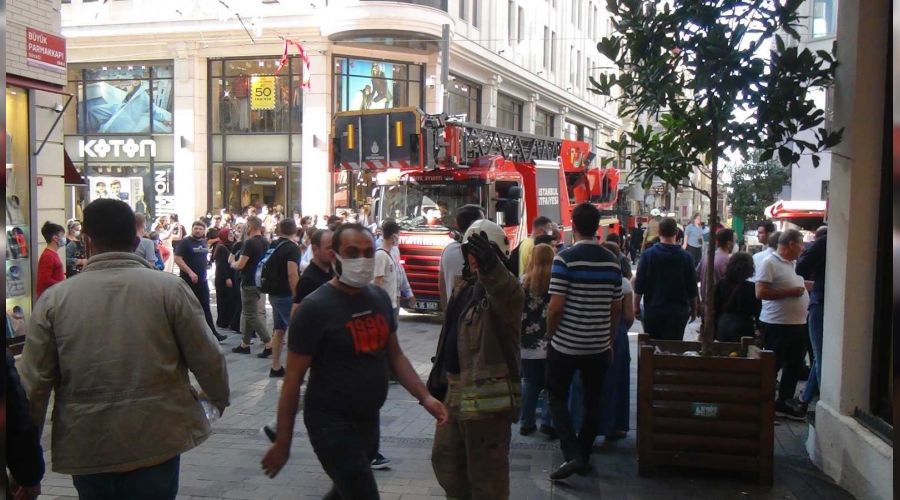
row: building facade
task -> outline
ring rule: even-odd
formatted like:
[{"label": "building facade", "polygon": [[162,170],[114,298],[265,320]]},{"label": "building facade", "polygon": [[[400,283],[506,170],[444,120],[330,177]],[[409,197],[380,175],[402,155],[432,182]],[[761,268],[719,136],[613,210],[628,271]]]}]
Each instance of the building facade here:
[{"label": "building facade", "polygon": [[40,233],[41,224],[48,221],[65,226],[66,182],[78,182],[66,173],[62,130],[58,119],[68,100],[65,91],[65,73],[66,59],[65,40],[60,36],[60,0],[9,0],[6,4],[6,80],[5,97],[6,111],[5,170],[6,192],[6,312],[8,345],[20,347],[27,332],[27,324],[33,305],[38,259],[46,245]]},{"label": "building facade", "polygon": [[[325,214],[342,207],[357,208],[369,202],[372,173],[330,170],[329,159],[332,114],[341,111],[417,106],[429,114],[443,111],[472,122],[530,133],[585,140],[599,149],[622,127],[613,104],[589,92],[589,76],[608,64],[594,48],[610,27],[601,1],[542,1],[422,0],[403,2],[320,0],[309,3],[281,2],[197,2],[122,0],[101,3],[72,0],[63,5],[62,14],[71,62],[66,84],[79,103],[66,113],[65,147],[90,185],[85,201],[90,201],[116,180],[134,207],[157,216],[175,212],[187,218],[222,208],[235,210],[250,205],[280,206],[307,214]],[[442,83],[442,25],[450,25],[449,78]],[[285,41],[297,41],[308,58],[308,69],[296,46]]]}]

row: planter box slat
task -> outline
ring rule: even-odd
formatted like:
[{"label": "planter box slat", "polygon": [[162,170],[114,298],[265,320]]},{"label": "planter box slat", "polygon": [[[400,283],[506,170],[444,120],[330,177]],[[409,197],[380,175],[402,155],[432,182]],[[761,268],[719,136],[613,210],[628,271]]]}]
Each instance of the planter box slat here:
[{"label": "planter box slat", "polygon": [[758,439],[759,433],[759,427],[757,418],[750,422],[718,419],[714,420],[698,418],[678,418],[660,417],[654,414],[655,426],[658,433],[698,435],[729,437],[748,439]]},{"label": "planter box slat", "polygon": [[654,383],[658,384],[689,385],[706,385],[759,388],[760,386],[760,380],[758,374],[741,373],[737,373],[724,377],[711,377],[708,371],[680,370],[657,370],[653,371]]},{"label": "planter box slat", "polygon": [[[759,405],[739,403],[718,403],[718,419],[729,420],[750,421],[758,424],[760,415]],[[684,401],[652,401],[652,407],[653,417],[671,417],[675,418],[680,417],[693,417],[694,406],[692,402]]]},{"label": "planter box slat", "polygon": [[[687,356],[672,354],[700,350],[699,342],[652,341],[646,334],[639,337],[638,393],[638,425],[637,430],[639,473],[643,476],[653,473],[658,466],[665,465],[724,470],[754,474],[760,483],[771,485],[774,447],[774,387],[775,383],[774,352],[755,349],[750,338],[744,338],[741,343],[715,344],[712,349],[714,356]],[[738,357],[727,356],[736,352]]]}]

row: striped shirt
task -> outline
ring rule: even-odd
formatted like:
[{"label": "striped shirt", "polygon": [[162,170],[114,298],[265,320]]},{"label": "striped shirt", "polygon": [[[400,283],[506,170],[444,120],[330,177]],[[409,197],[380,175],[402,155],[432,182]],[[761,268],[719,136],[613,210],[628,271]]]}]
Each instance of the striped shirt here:
[{"label": "striped shirt", "polygon": [[554,258],[549,294],[566,296],[566,302],[559,325],[550,343],[557,352],[570,355],[586,355],[603,353],[611,346],[610,327],[610,313],[613,302],[623,298],[622,272],[615,256],[594,241],[579,241],[572,247],[562,251]]}]

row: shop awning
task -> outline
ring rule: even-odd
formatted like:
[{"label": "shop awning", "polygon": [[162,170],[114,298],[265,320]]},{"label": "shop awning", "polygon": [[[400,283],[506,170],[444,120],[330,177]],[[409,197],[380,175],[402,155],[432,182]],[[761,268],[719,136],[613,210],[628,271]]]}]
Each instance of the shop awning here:
[{"label": "shop awning", "polygon": [[75,167],[67,152],[64,149],[64,185],[85,185],[87,184],[85,180]]},{"label": "shop awning", "polygon": [[825,201],[777,201],[765,209],[764,213],[767,218],[777,219],[794,218],[812,218],[825,217],[827,207]]}]

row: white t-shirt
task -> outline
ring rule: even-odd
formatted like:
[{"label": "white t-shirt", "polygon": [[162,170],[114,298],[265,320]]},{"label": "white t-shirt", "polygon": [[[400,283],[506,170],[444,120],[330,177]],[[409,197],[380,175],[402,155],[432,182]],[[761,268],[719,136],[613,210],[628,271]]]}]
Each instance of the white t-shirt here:
[{"label": "white t-shirt", "polygon": [[[808,292],[804,289],[803,295],[796,297],[789,297],[777,300],[763,300],[760,321],[771,324],[794,325],[807,324],[807,311],[810,299]],[[772,254],[764,260],[759,268],[755,277],[757,282],[768,283],[775,289],[786,289],[804,286],[804,278],[795,272],[794,263],[786,260],[776,253]]]},{"label": "white t-shirt", "polygon": [[754,264],[754,277],[749,281],[757,281],[756,276],[760,269],[763,261],[770,255],[772,255],[773,251],[771,247],[766,246],[763,250],[752,255],[753,260]]},{"label": "white t-shirt", "polygon": [[399,285],[398,274],[395,261],[388,251],[380,248],[375,252],[375,270],[374,274],[375,278],[384,277],[384,280],[380,287],[385,290],[391,299],[392,307],[396,309],[399,305],[398,301],[399,293]]},{"label": "white t-shirt", "polygon": [[457,278],[463,274],[464,260],[460,242],[453,241],[445,247],[441,255],[440,262],[440,271],[443,275],[445,289],[448,299],[452,296],[453,290]]}]

